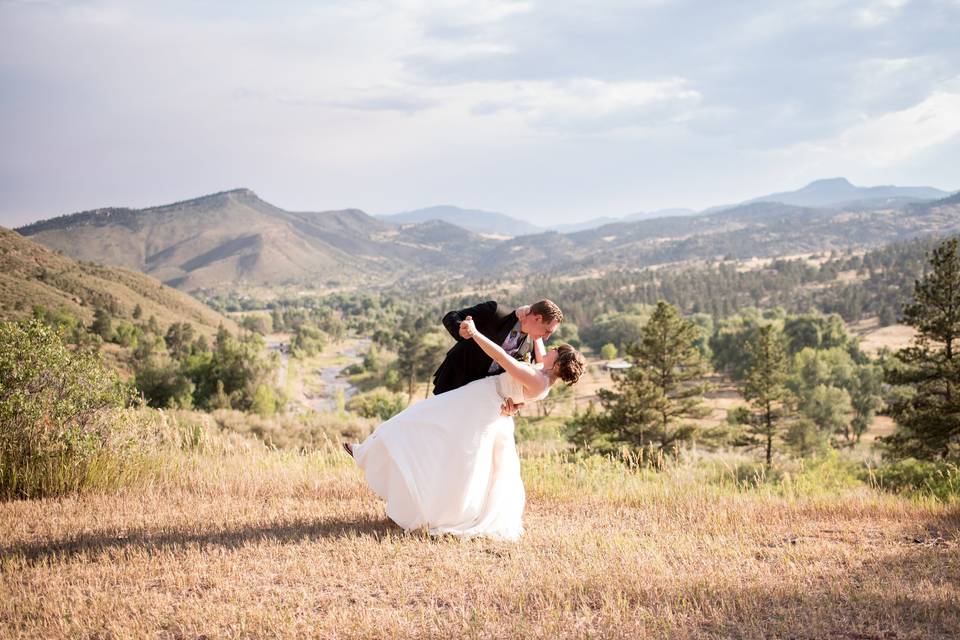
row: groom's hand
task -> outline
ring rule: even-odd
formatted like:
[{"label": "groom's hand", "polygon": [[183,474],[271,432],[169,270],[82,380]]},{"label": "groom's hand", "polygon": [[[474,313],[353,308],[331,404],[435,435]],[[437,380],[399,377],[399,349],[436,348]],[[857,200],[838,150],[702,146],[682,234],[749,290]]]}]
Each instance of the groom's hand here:
[{"label": "groom's hand", "polygon": [[471,316],[467,316],[460,324],[459,329],[460,336],[465,339],[469,339],[473,337],[473,335],[476,330],[473,320]]},{"label": "groom's hand", "polygon": [[501,416],[513,416],[524,406],[523,403],[515,404],[512,399],[507,398],[501,406]]}]

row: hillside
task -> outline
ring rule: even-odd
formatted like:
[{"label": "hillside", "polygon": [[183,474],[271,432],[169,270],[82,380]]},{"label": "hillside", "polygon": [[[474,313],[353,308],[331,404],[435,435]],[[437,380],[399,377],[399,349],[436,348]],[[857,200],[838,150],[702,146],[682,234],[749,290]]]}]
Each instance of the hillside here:
[{"label": "hillside", "polygon": [[[395,227],[354,209],[320,212],[287,212],[260,199],[250,190],[238,189],[163,206],[137,210],[113,208],[79,213],[40,222],[18,229],[20,233],[81,260],[94,260],[145,272],[167,284],[188,291],[252,284],[297,284],[314,287],[344,283],[384,282],[411,269],[443,265],[443,233],[431,227],[431,242],[424,243],[418,225]],[[455,246],[463,243],[463,230],[447,226]],[[476,236],[471,243],[483,243],[483,239]]]},{"label": "hillside", "polygon": [[0,319],[11,319],[29,316],[35,304],[51,309],[65,309],[86,323],[92,322],[95,308],[100,307],[110,310],[115,317],[131,318],[135,307],[140,304],[144,319],[154,315],[162,327],[177,322],[189,322],[201,333],[213,335],[221,323],[232,332],[238,332],[236,324],[186,294],[164,285],[149,277],[126,269],[76,261],[59,254],[8,229],[0,227]]},{"label": "hillside", "polygon": [[480,259],[497,263],[502,273],[542,273],[548,271],[559,273],[578,273],[633,268],[692,260],[743,259],[789,255],[865,247],[875,247],[901,240],[932,234],[943,235],[960,232],[960,204],[948,200],[868,210],[837,210],[795,206],[772,202],[761,202],[743,205],[706,215],[669,217],[630,223],[620,222],[570,234],[550,233],[513,238]]}]

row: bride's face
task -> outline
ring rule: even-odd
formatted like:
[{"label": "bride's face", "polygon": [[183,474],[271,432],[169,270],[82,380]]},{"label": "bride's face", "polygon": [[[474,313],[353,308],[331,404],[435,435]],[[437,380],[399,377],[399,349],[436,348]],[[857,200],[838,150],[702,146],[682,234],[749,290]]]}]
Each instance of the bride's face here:
[{"label": "bride's face", "polygon": [[543,370],[548,371],[553,368],[558,356],[558,352],[557,349],[550,349],[545,355],[543,361]]}]

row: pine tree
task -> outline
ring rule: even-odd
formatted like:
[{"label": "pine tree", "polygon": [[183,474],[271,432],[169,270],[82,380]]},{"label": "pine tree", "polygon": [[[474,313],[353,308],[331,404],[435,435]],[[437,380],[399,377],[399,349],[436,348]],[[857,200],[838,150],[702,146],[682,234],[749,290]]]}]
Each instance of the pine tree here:
[{"label": "pine tree", "polygon": [[615,390],[603,389],[598,392],[605,412],[602,423],[605,431],[610,432],[612,441],[642,447],[655,444],[662,450],[667,450],[693,437],[696,428],[685,420],[702,417],[705,413],[701,403],[707,385],[700,382],[705,372],[702,356],[696,345],[700,332],[694,323],[681,317],[675,307],[660,300],[649,321],[643,328],[640,340],[627,346],[626,354],[632,368],[614,374]]},{"label": "pine tree", "polygon": [[107,341],[111,339],[113,335],[112,323],[112,319],[108,311],[99,307],[95,309],[94,320],[90,327],[90,331],[100,336],[103,340]]},{"label": "pine tree", "polygon": [[[431,375],[442,360],[446,350],[446,345],[433,339],[429,331],[432,319],[428,317],[404,318],[403,326],[395,333],[398,357],[394,365],[404,383],[408,396],[408,403],[412,401],[419,383],[429,380]],[[430,388],[428,383],[426,391],[428,396]]]},{"label": "pine tree", "polygon": [[165,342],[171,356],[178,360],[181,360],[190,354],[190,347],[194,337],[194,330],[191,324],[184,322],[182,323],[178,322],[170,325],[165,336]]},{"label": "pine tree", "polygon": [[912,345],[897,352],[885,373],[885,380],[890,384],[908,387],[912,393],[899,394],[888,408],[897,425],[896,432],[884,440],[888,446],[888,453],[894,457],[949,458],[960,456],[960,358],[957,353],[960,337],[960,256],[958,252],[958,240],[954,238],[943,243],[933,250],[929,260],[930,271],[914,284],[914,302],[904,309],[904,322],[919,332]]},{"label": "pine tree", "polygon": [[786,386],[789,363],[782,334],[772,325],[766,325],[758,328],[746,345],[747,365],[743,388],[743,395],[756,409],[745,437],[739,444],[751,446],[761,445],[765,447],[765,458],[767,467],[771,465],[774,439],[781,427],[780,423],[787,411],[792,396]]}]

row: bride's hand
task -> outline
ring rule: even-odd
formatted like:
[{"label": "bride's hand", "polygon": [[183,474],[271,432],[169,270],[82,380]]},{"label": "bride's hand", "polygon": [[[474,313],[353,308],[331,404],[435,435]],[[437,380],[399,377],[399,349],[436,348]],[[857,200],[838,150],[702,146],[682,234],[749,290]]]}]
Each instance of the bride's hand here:
[{"label": "bride's hand", "polygon": [[461,334],[467,334],[463,336],[468,339],[473,337],[477,331],[475,324],[471,316],[467,316],[461,323],[460,327],[461,329]]}]

